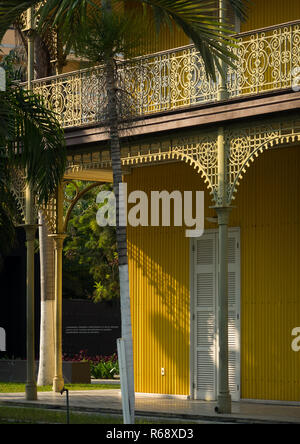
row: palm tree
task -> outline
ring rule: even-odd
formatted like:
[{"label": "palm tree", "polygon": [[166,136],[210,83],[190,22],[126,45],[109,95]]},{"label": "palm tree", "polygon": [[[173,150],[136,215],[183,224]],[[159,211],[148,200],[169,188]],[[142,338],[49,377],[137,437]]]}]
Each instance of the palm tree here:
[{"label": "palm tree", "polygon": [[[122,181],[119,129],[118,122],[117,72],[116,55],[120,53],[126,53],[132,46],[132,32],[128,32],[133,22],[132,18],[125,7],[126,1],[102,0],[48,0],[40,11],[41,16],[39,22],[40,29],[47,29],[56,27],[65,46],[70,49],[74,47],[78,54],[83,54],[94,62],[103,63],[106,77],[107,99],[107,113],[109,117],[105,123],[109,126],[114,186],[117,205],[117,241],[119,262],[121,311],[122,317],[122,335],[125,344],[130,412],[129,422],[134,422],[134,397],[133,364],[128,268],[126,228],[120,225],[118,210],[123,212],[122,201],[119,195],[119,185]],[[207,75],[216,80],[217,71],[223,74],[222,63],[233,64],[231,52],[226,47],[231,44],[230,35],[233,32],[215,17],[216,13],[215,3],[204,0],[135,0],[136,5],[144,5],[147,14],[152,14],[153,21],[158,29],[161,24],[172,22],[179,26],[195,44],[201,55],[206,67]],[[30,0],[20,3],[16,0],[10,0],[6,2],[0,1],[0,23],[11,23],[15,17],[28,7],[39,2],[35,0]],[[244,14],[243,0],[227,0],[233,7],[238,16],[243,18]],[[124,6],[123,14],[116,13],[120,4]],[[4,8],[9,3],[12,9]]]},{"label": "palm tree", "polygon": [[[50,196],[56,189],[65,171],[66,157],[65,143],[63,132],[54,113],[49,110],[42,102],[40,98],[31,92],[13,85],[9,82],[6,91],[0,93],[0,113],[3,125],[0,132],[0,228],[1,248],[0,255],[7,253],[12,246],[15,236],[14,222],[21,224],[22,220],[18,211],[15,198],[12,193],[13,176],[17,170],[22,171],[26,179],[27,187],[31,189],[39,205],[46,204]],[[29,278],[27,281],[27,373],[26,396],[34,398],[36,391],[34,379],[34,344],[30,333],[33,332],[33,323],[29,315],[32,305],[32,300],[29,296]],[[34,219],[31,223],[35,223]]]},{"label": "palm tree", "polygon": [[[110,0],[102,1],[101,7],[95,6],[96,11],[92,15],[87,8],[84,15],[69,15],[69,10],[67,6],[58,10],[53,9],[54,2],[48,2],[42,14],[42,24],[43,17],[58,26],[66,36],[73,36],[69,47],[74,49],[77,55],[85,57],[95,64],[103,63],[106,80],[107,106],[105,123],[108,127],[110,132],[110,142],[114,187],[117,205],[117,240],[119,263],[121,311],[122,317],[122,336],[125,347],[128,401],[130,414],[130,418],[125,418],[125,421],[134,422],[134,389],[132,335],[130,309],[126,228],[120,224],[120,213],[124,213],[124,205],[119,194],[119,186],[122,182],[119,129],[120,120],[118,98],[118,66],[116,62],[118,55],[122,54],[128,57],[141,38],[145,26],[140,17],[136,19],[132,13],[128,12],[124,15],[123,11],[118,8],[118,4]],[[182,27],[189,37],[193,39],[203,57],[209,75],[216,81],[216,72],[215,65],[221,71],[221,64],[219,59],[228,62],[229,54],[228,50],[224,48],[224,43],[228,43],[227,31],[213,18],[207,18],[207,26],[202,28],[195,20],[191,19],[191,14],[200,11],[196,9],[201,2],[195,2],[181,1],[177,2],[163,1],[145,1],[146,5],[153,7],[155,20],[171,19]],[[77,34],[73,35],[76,28]],[[68,37],[64,40],[69,41]]]},{"label": "palm tree", "polygon": [[[203,58],[208,75],[215,79],[216,69],[220,69],[220,59],[232,65],[232,54],[226,50],[226,44],[230,43],[229,35],[232,34],[232,29],[219,21],[215,16],[218,1],[209,0],[130,0],[131,4],[142,5],[153,15],[156,30],[163,24],[173,22],[194,42]],[[98,13],[103,5],[110,3],[125,7],[129,0],[109,0],[109,2],[98,0],[46,0],[39,11],[41,16],[40,27],[45,29],[54,28],[59,32],[60,40],[65,46],[65,55],[69,52],[81,26],[85,23],[88,17]],[[9,26],[17,21],[18,17],[28,8],[39,4],[42,0],[0,0],[0,39],[1,41]],[[237,16],[243,20],[246,16],[245,4],[250,0],[224,0],[226,4],[230,4]]]},{"label": "palm tree", "polygon": [[[54,113],[47,108],[38,96],[17,86],[8,83],[6,91],[0,93],[0,113],[2,121],[0,133],[0,154],[1,158],[0,171],[0,189],[2,193],[8,190],[14,170],[18,168],[26,172],[26,179],[33,192],[37,197],[37,201],[40,205],[47,203],[50,195],[54,192],[64,173],[66,162],[66,152],[63,132]],[[14,208],[10,193],[5,199],[5,193],[1,202],[1,209],[3,216],[8,220],[12,221]],[[10,234],[0,246],[8,248],[12,241]],[[5,228],[9,230],[10,225]]]}]

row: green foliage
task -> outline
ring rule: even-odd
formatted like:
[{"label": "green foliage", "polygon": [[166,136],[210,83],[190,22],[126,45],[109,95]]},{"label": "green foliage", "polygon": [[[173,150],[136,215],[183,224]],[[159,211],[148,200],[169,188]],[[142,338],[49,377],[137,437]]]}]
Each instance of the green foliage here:
[{"label": "green foliage", "polygon": [[117,360],[112,355],[111,359],[107,360],[102,360],[97,363],[90,362],[91,370],[91,375],[96,379],[112,379],[114,376],[119,374],[119,365]]},{"label": "green foliage", "polygon": [[137,15],[135,11],[124,13],[118,9],[113,12],[104,8],[99,10],[96,14],[88,18],[86,22],[81,25],[81,31],[72,42],[72,48],[77,56],[81,56],[93,63],[102,63],[107,60],[121,55],[127,58],[133,56],[135,51],[147,37],[147,29],[149,22],[146,17]]},{"label": "green foliage", "polygon": [[[153,16],[157,31],[164,24],[170,25],[173,21],[194,42],[203,58],[207,73],[214,81],[216,77],[216,70],[221,71],[220,58],[230,65],[233,65],[233,55],[225,47],[233,45],[233,40],[229,37],[233,30],[228,26],[220,23],[216,16],[217,7],[215,2],[204,0],[136,0],[130,0],[131,4],[142,5],[146,14]],[[66,48],[70,51],[76,42],[78,36],[82,35],[82,30],[87,29],[87,23],[94,20],[96,16],[101,17],[101,8],[111,9],[114,13],[119,10],[115,5],[124,5],[124,11],[127,15],[130,8],[126,8],[126,0],[108,0],[101,2],[97,0],[47,0],[40,10],[39,30],[45,30],[56,27]],[[3,37],[3,29],[13,23],[20,13],[29,7],[37,4],[39,0],[20,1],[16,0],[0,0],[0,29]],[[227,4],[231,4],[239,17],[245,20],[247,0],[227,0]]]},{"label": "green foliage", "polygon": [[7,30],[17,19],[26,9],[38,3],[41,0],[1,0],[0,3],[0,41],[2,41],[4,35]]},{"label": "green foliage", "polygon": [[26,67],[25,62],[16,50],[11,50],[8,55],[4,56],[0,65],[1,66],[5,69],[6,73],[7,81],[9,84],[14,81],[25,81],[26,75]]},{"label": "green foliage", "polygon": [[46,202],[49,197],[55,190],[62,177],[65,170],[66,158],[64,135],[55,114],[46,108],[40,97],[13,84],[17,75],[13,64],[13,57],[4,59],[2,65],[7,71],[7,84],[6,91],[0,93],[0,117],[1,121],[0,130],[0,257],[7,253],[12,246],[15,238],[14,222],[20,222],[20,217],[14,196],[11,191],[11,183],[16,167],[27,173],[27,182],[31,185],[33,193],[37,194],[40,203]]},{"label": "green foliage", "polygon": [[38,197],[39,203],[47,202],[48,198],[56,189],[65,171],[66,161],[66,151],[65,147],[64,134],[62,130],[55,114],[46,107],[41,98],[33,93],[18,87],[12,88],[8,91],[8,99],[15,118],[15,134],[13,140],[9,141],[6,146],[8,155],[13,165],[27,171],[27,179],[33,191]]},{"label": "green foliage", "polygon": [[116,353],[106,356],[102,355],[92,356],[88,355],[86,350],[81,350],[79,353],[71,356],[67,354],[63,355],[63,361],[80,362],[89,362],[91,371],[91,375],[96,379],[112,379],[115,375],[119,375],[119,368],[118,357]]},{"label": "green foliage", "polygon": [[[96,202],[96,197],[100,190],[100,186],[89,191],[83,195],[74,208],[71,214],[68,225],[68,236],[64,244],[64,297],[86,297],[91,298],[94,302],[107,301],[112,300],[119,297],[118,257],[116,251],[116,234],[115,227],[101,227],[97,225],[96,216],[99,206]],[[66,193],[69,198],[74,194],[74,184],[67,185]],[[76,182],[76,188],[80,193],[88,184],[81,182]],[[101,189],[111,189],[110,185],[102,185]]]},{"label": "green foliage", "polygon": [[[16,240],[16,235],[14,225],[14,221],[18,212],[18,210],[16,206],[14,197],[12,195],[2,174],[1,173],[0,182],[0,247],[0,271],[3,265],[3,257],[14,247]],[[1,158],[0,161],[1,164]]]}]

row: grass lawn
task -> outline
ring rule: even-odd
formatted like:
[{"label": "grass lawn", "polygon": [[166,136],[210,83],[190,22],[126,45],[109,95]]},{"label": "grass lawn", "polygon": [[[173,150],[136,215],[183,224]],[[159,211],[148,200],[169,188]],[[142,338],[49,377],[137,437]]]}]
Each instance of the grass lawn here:
[{"label": "grass lawn", "polygon": [[[121,385],[115,384],[65,384],[66,388],[71,391],[78,390],[96,390],[115,389],[119,389]],[[0,383],[0,393],[20,393],[25,392],[25,383]],[[38,391],[41,392],[48,391],[52,391],[52,386],[47,386],[37,387]]]},{"label": "grass lawn", "polygon": [[[0,424],[66,424],[66,411],[51,410],[36,408],[29,408],[4,406],[0,406]],[[70,424],[122,424],[123,420],[121,416],[82,413],[78,413],[70,411]],[[145,423],[144,421],[139,423]]]},{"label": "grass lawn", "polygon": [[[66,412],[58,410],[23,407],[0,406],[0,424],[66,424]],[[70,424],[122,424],[123,420],[121,416],[113,415],[107,415],[83,413],[79,413],[70,411]],[[71,391],[78,390],[94,390],[119,389],[121,385],[113,384],[67,384],[64,386]],[[21,393],[25,392],[25,383],[0,383],[0,393]],[[46,391],[52,391],[52,385],[39,387],[37,388],[39,392]]]},{"label": "grass lawn", "polygon": [[[48,409],[36,407],[20,407],[16,406],[0,405],[0,424],[67,424],[67,415],[65,410]],[[122,416],[109,414],[111,415],[96,413],[81,413],[70,410],[70,424],[123,424],[123,420]],[[71,391],[80,390],[119,389],[121,386],[114,384],[67,384],[64,386]],[[0,393],[21,393],[25,392],[25,384],[21,383],[0,383]],[[135,424],[178,424],[178,420],[163,420],[151,421],[147,418],[137,419]],[[38,387],[38,391],[52,391],[52,386]]]},{"label": "grass lawn", "polygon": [[[54,410],[37,408],[21,407],[0,406],[0,424],[67,424],[67,418],[66,411]],[[123,424],[123,420],[122,416],[116,415],[108,415],[96,413],[82,413],[70,411],[70,424]],[[195,424],[195,422],[189,422],[174,420],[151,420],[146,418],[136,418],[135,425],[154,424],[178,424]]]}]

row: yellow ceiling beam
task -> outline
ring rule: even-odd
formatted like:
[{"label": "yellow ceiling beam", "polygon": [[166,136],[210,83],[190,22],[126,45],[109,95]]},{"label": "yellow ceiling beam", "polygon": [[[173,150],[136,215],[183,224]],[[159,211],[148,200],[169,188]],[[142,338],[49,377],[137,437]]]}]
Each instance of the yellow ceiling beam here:
[{"label": "yellow ceiling beam", "polygon": [[79,170],[74,169],[72,170],[67,170],[65,174],[64,175],[64,179],[71,180],[76,180],[92,182],[107,183],[112,183],[113,181],[113,174],[112,170],[100,169],[89,169],[85,170],[77,169]]}]

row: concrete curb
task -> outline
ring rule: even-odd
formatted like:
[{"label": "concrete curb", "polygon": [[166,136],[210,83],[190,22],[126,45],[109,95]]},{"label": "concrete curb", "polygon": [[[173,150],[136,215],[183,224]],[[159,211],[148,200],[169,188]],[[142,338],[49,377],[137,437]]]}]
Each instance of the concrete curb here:
[{"label": "concrete curb", "polygon": [[[136,409],[136,417],[150,418],[164,420],[198,421],[211,423],[228,424],[270,424],[268,425],[277,424],[299,424],[299,421],[274,419],[268,418],[256,418],[249,416],[223,415],[204,415],[186,414],[182,413],[178,414],[174,413],[169,413],[150,411],[143,411]],[[67,406],[56,404],[48,404],[41,401],[14,401],[4,400],[0,402],[0,406],[25,407],[65,411]],[[78,413],[80,413],[110,414],[122,416],[122,409],[105,407],[97,408],[91,408],[73,405],[70,404],[70,410]]]}]

